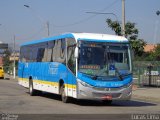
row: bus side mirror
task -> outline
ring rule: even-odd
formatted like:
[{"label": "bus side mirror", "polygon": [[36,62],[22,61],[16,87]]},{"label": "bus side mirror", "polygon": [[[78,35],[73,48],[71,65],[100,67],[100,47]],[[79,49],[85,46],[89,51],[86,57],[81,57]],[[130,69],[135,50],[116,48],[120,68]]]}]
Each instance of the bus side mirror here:
[{"label": "bus side mirror", "polygon": [[74,57],[77,58],[78,58],[78,47],[76,47],[75,50]]}]

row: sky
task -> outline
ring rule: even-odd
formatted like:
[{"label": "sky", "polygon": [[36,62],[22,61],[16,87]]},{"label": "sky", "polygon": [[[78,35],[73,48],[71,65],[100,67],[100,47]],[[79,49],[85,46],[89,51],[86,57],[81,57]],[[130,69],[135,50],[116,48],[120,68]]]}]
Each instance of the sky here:
[{"label": "sky", "polygon": [[[122,14],[122,0],[0,0],[0,41],[7,43],[13,43],[14,35],[16,39],[16,44],[20,45],[21,44],[28,41],[41,39],[47,37],[47,21],[49,24],[49,36],[53,36],[61,34],[68,32],[82,32],[95,33],[112,34],[116,34],[107,26],[106,19],[110,18],[113,20],[118,20],[121,24]],[[136,23],[136,27],[139,31],[139,38],[144,40],[148,43],[160,43],[160,14],[159,17],[156,13],[156,11],[160,10],[160,0],[125,0],[125,10],[126,22],[130,21]],[[85,12],[95,12],[110,13],[114,13],[117,17],[113,15],[109,14],[103,14],[105,15],[100,14],[98,15],[87,13]],[[28,5],[30,7],[25,7],[24,5]]]}]

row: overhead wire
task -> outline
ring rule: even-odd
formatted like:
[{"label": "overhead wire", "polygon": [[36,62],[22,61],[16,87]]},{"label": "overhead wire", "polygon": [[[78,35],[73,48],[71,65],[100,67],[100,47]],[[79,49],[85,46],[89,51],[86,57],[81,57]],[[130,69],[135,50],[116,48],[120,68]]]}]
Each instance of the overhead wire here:
[{"label": "overhead wire", "polygon": [[[92,15],[88,17],[75,22],[69,24],[63,25],[56,25],[52,23],[53,26],[56,27],[62,27],[60,28],[65,27],[67,27],[76,25],[81,24],[88,21],[89,20],[97,16],[99,14],[96,14]],[[99,12],[103,12],[108,9],[109,9],[113,6],[119,2],[119,0],[115,0],[110,4],[108,5],[104,8],[98,11]],[[39,31],[29,37],[23,39],[23,40],[32,39],[36,36],[38,35],[36,34],[39,34],[42,30],[46,29],[44,27],[42,28],[39,30],[37,30]]]},{"label": "overhead wire", "polygon": [[[54,27],[64,27],[73,26],[79,24],[81,24],[97,16],[99,14],[96,14],[92,15],[88,17],[81,20],[77,21],[76,22],[64,25],[57,25],[53,24]],[[116,0],[114,1],[110,4],[108,5],[104,8],[98,11],[99,12],[104,12],[106,10],[111,8],[111,7],[119,2],[119,0]]]},{"label": "overhead wire", "polygon": [[35,38],[40,32],[44,31],[45,27],[43,27],[36,32],[30,36],[24,38],[18,37],[20,39],[27,40]]}]

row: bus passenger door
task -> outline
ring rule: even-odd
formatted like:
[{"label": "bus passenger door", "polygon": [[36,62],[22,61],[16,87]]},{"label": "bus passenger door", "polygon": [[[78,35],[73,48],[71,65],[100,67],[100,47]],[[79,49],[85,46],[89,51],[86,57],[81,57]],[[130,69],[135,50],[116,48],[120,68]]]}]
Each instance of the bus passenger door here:
[{"label": "bus passenger door", "polygon": [[75,44],[75,40],[73,39],[68,39],[67,42],[67,70],[68,68],[67,73],[67,79],[68,77],[67,84],[68,92],[68,96],[72,96],[73,97],[77,95],[75,95],[76,93],[75,87],[76,85],[76,75],[75,77],[76,71],[76,60],[74,56],[75,46],[76,48]]},{"label": "bus passenger door", "polygon": [[67,83],[68,81],[67,86],[67,90],[68,96],[75,97],[76,95],[76,79],[75,74],[73,74],[68,68],[67,77]]}]

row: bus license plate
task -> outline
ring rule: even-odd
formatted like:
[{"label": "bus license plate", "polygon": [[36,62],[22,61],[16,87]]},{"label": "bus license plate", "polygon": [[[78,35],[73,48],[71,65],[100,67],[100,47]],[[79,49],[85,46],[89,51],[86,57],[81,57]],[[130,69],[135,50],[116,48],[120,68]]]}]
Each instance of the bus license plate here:
[{"label": "bus license plate", "polygon": [[107,100],[112,100],[112,96],[110,95],[106,95],[101,98]]}]

